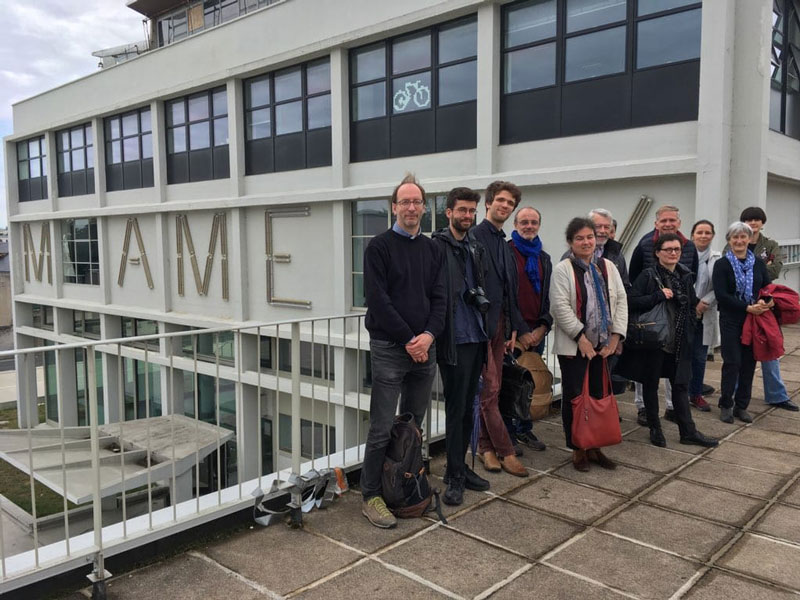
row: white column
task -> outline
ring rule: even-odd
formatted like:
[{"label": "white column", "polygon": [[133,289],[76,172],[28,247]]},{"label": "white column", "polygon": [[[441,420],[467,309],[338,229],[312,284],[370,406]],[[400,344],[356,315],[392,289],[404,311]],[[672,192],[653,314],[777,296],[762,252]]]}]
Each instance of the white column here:
[{"label": "white column", "polygon": [[228,249],[229,278],[230,300],[233,310],[233,319],[239,321],[244,321],[248,319],[250,314],[249,303],[249,282],[247,257],[249,256],[247,237],[247,208],[235,208],[230,210],[230,217]]},{"label": "white column", "polygon": [[500,6],[490,2],[479,7],[478,12],[477,109],[477,174],[482,175],[489,175],[495,172],[497,148],[499,143],[500,99]]},{"label": "white column", "polygon": [[350,108],[348,51],[342,48],[337,48],[332,51],[330,56],[331,76],[331,122],[332,144],[332,188],[343,188],[348,186],[349,178],[350,146],[350,127],[349,114]]},{"label": "white column", "polygon": [[49,130],[45,132],[44,141],[44,147],[47,154],[43,162],[47,172],[47,197],[51,211],[57,211],[59,207],[58,203],[57,166],[56,137],[55,131]]},{"label": "white column", "polygon": [[227,100],[229,135],[229,151],[231,194],[235,197],[241,196],[245,194],[244,179],[246,171],[245,156],[245,142],[244,105],[242,81],[238,79],[232,79],[227,81]]},{"label": "white column", "polygon": [[167,171],[167,152],[166,135],[165,108],[164,102],[154,101],[150,103],[153,152],[154,187],[157,191],[159,197],[159,201],[166,202]]},{"label": "white column", "polygon": [[98,206],[102,207],[106,206],[107,195],[106,190],[106,165],[104,137],[104,118],[94,118],[92,121],[92,140],[94,151],[94,177],[95,193],[98,202]]}]

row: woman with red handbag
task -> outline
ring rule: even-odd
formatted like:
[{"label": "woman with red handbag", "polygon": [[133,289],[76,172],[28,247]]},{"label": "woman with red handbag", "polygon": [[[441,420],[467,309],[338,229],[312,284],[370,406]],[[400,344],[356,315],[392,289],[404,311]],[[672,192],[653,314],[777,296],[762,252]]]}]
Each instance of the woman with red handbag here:
[{"label": "woman with red handbag", "polygon": [[665,303],[665,310],[661,313],[666,319],[667,330],[670,334],[662,347],[629,348],[629,352],[623,353],[618,368],[619,372],[630,379],[642,383],[644,401],[652,445],[665,448],[666,444],[659,417],[658,396],[659,378],[668,378],[672,386],[672,400],[674,413],[679,427],[681,443],[711,447],[718,445],[718,441],[697,431],[689,409],[688,386],[691,379],[694,336],[697,326],[696,309],[698,301],[694,287],[694,276],[688,268],[679,263],[683,244],[682,239],[675,233],[665,233],[654,242],[655,266],[643,270],[632,284],[628,297],[629,310],[633,314],[640,314],[651,310],[661,303]]},{"label": "woman with red handbag", "polygon": [[[573,218],[567,226],[566,237],[570,250],[569,256],[554,267],[550,291],[551,314],[553,318],[554,345],[561,369],[562,389],[562,418],[567,447],[573,449],[573,466],[580,471],[588,471],[590,460],[609,470],[617,466],[599,450],[599,446],[620,442],[618,413],[608,383],[608,368],[605,359],[618,350],[627,328],[627,305],[625,289],[618,270],[612,262],[596,255],[595,228],[592,220],[585,218]],[[573,439],[573,400],[609,399],[604,404],[609,410],[603,419],[588,418],[588,413],[578,412],[586,417],[575,425],[602,428],[603,431],[588,431],[587,439],[601,440],[610,433],[616,440],[600,444],[581,444]]]}]

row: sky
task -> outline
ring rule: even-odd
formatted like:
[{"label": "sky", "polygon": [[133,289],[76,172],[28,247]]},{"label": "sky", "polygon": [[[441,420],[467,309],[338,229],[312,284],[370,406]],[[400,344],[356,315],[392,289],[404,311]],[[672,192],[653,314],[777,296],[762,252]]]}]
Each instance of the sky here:
[{"label": "sky", "polygon": [[[13,133],[11,104],[94,72],[98,69],[99,59],[90,54],[95,51],[141,40],[145,37],[141,14],[126,7],[126,0],[0,0],[0,11],[4,22],[3,33],[0,37],[0,139]],[[3,153],[5,145],[0,145],[0,226],[7,226],[6,196]]]}]

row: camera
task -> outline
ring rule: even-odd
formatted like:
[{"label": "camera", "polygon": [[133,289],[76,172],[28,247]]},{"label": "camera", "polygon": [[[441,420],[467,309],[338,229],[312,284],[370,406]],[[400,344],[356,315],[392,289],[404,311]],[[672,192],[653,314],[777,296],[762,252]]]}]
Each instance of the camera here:
[{"label": "camera", "polygon": [[467,289],[462,296],[466,304],[474,306],[480,313],[484,314],[488,312],[491,303],[486,297],[485,292],[482,287],[478,287]]}]

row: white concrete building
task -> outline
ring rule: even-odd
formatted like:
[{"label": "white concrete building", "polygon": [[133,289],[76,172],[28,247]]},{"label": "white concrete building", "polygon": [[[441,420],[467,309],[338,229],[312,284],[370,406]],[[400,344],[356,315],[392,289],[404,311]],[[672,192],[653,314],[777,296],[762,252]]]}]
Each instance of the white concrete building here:
[{"label": "white concrete building", "polygon": [[[783,241],[800,237],[800,78],[795,60],[800,29],[797,0],[411,0],[401,3],[354,0],[215,0],[209,1],[129,0],[128,5],[151,21],[150,51],[14,105],[14,133],[4,140],[17,347],[211,326],[228,326],[348,313],[363,306],[361,256],[367,239],[390,225],[389,193],[406,171],[416,172],[432,201],[426,232],[444,225],[441,195],[457,185],[481,189],[495,179],[508,179],[523,187],[523,205],[534,205],[543,213],[542,240],[551,254],[561,255],[566,220],[599,205],[613,211],[622,231],[643,196],[653,199],[634,240],[650,228],[657,205],[680,206],[685,234],[697,218],[715,222],[721,248],[726,227],[746,205],[764,206],[770,219],[765,234]],[[104,421],[174,412],[193,415],[194,382],[182,374],[192,353],[164,342],[148,349],[147,368],[143,349],[104,347],[97,364]],[[283,404],[276,409],[273,390],[265,390],[262,415],[256,414],[256,386],[234,383],[236,368],[256,369],[257,337],[244,337],[242,353],[221,338],[222,378],[218,401],[222,424],[245,427],[251,444],[261,434],[265,447],[280,456]],[[48,365],[47,419],[70,425],[86,424],[86,369],[81,355],[64,356]],[[306,344],[302,367],[309,380],[332,376],[337,394],[356,394],[369,361],[356,368],[355,349],[326,348]],[[343,432],[365,434],[365,412],[340,407],[330,419],[307,398],[303,408],[307,438],[331,450],[350,444]],[[20,411],[29,421],[36,412],[33,366],[19,362]],[[215,413],[215,387],[199,378],[201,418]],[[263,335],[262,367],[274,373],[281,344]],[[202,340],[197,353],[213,356],[213,340]],[[63,406],[59,416],[53,374],[57,372]],[[239,392],[247,416],[230,411]],[[787,271],[788,284],[798,288],[798,271]],[[123,416],[119,408],[120,378],[124,388]],[[204,272],[202,250],[212,241]],[[256,445],[237,450],[254,456]],[[247,475],[257,467],[247,458]]]}]

